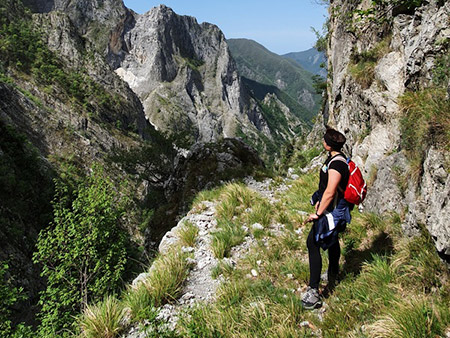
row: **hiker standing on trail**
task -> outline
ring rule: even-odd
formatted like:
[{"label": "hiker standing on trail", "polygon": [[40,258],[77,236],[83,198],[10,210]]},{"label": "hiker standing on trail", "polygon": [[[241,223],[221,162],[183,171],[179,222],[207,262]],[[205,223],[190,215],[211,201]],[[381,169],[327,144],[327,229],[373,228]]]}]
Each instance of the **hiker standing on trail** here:
[{"label": "hiker standing on trail", "polygon": [[347,223],[351,221],[350,210],[353,206],[344,199],[344,194],[350,175],[345,155],[341,151],[346,141],[345,135],[331,128],[327,127],[323,142],[323,146],[328,153],[328,157],[320,171],[319,189],[313,195],[311,199],[311,204],[315,206],[316,213],[310,214],[306,222],[314,222],[307,239],[307,243],[309,259],[310,276],[310,280],[308,288],[306,292],[302,297],[302,306],[307,309],[312,309],[320,307],[322,303],[318,290],[320,281],[322,266],[322,260],[320,249],[328,250],[329,259],[328,276],[328,284],[332,288],[339,271],[340,247],[338,237],[338,233],[344,231]]}]

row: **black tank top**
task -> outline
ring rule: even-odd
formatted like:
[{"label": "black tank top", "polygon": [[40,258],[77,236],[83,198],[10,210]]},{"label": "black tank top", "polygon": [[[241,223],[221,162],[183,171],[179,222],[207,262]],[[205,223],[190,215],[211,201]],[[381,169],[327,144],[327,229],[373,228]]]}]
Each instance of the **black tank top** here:
[{"label": "black tank top", "polygon": [[341,174],[341,179],[338,186],[341,189],[337,189],[338,193],[338,199],[343,198],[343,192],[348,184],[349,176],[349,171],[347,163],[338,158],[334,160],[329,164],[332,159],[337,157],[341,157],[342,159],[346,159],[345,154],[340,153],[332,157],[330,154],[324,164],[321,168],[320,172],[319,191],[322,196],[327,186],[328,182],[328,170],[333,169],[337,171]]}]

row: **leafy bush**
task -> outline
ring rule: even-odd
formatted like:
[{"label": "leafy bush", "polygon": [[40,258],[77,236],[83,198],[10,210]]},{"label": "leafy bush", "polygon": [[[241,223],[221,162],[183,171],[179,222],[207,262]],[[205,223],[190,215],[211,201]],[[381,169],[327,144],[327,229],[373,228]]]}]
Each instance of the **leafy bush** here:
[{"label": "leafy bush", "polygon": [[126,210],[128,200],[120,195],[111,180],[104,176],[102,168],[94,165],[93,173],[79,184],[73,193],[69,192],[67,186],[58,181],[53,207],[54,211],[54,219],[49,228],[41,231],[37,244],[37,250],[33,258],[35,262],[43,264],[42,275],[47,277],[47,289],[42,292],[40,302],[42,308],[39,316],[41,320],[40,333],[45,336],[65,336],[73,321],[73,316],[78,312],[86,308],[88,302],[95,302],[108,293],[116,292],[122,286],[122,278],[127,265],[128,236],[125,230],[120,226],[120,221]]}]

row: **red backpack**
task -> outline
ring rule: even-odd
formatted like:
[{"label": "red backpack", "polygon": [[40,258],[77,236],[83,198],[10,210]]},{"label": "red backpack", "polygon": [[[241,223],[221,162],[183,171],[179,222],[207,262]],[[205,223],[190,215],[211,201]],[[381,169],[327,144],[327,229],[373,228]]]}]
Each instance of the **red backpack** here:
[{"label": "red backpack", "polygon": [[349,157],[346,161],[343,156],[337,156],[333,159],[332,159],[328,165],[335,160],[339,160],[347,163],[350,173],[348,183],[344,192],[344,199],[348,202],[354,204],[359,204],[363,202],[366,196],[367,192],[367,186],[365,181],[360,170],[353,161]]}]

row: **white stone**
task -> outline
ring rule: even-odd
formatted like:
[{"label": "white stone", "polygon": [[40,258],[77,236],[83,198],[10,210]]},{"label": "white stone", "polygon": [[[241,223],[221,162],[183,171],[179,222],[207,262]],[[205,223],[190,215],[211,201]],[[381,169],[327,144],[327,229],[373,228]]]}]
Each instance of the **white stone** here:
[{"label": "white stone", "polygon": [[264,226],[259,223],[253,223],[255,224],[251,225],[251,228],[254,230],[263,230],[264,228]]}]

